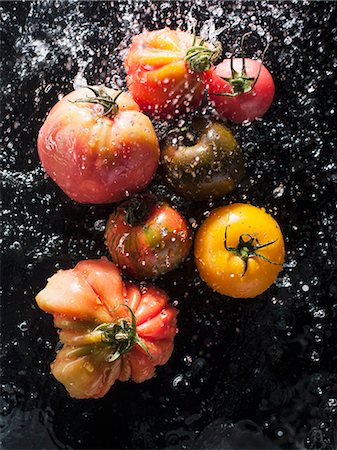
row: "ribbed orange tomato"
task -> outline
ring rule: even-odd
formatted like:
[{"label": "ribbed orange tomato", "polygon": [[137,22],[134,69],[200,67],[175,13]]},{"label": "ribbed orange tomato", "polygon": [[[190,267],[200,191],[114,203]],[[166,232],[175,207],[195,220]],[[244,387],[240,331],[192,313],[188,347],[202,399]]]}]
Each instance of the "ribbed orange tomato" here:
[{"label": "ribbed orange tomato", "polygon": [[282,267],[285,254],[284,240],[279,226],[275,220],[261,208],[256,207],[249,204],[233,204],[215,209],[200,227],[195,240],[195,259],[201,278],[214,290],[224,295],[236,298],[244,298],[255,297],[265,291],[275,280]]},{"label": "ribbed orange tomato", "polygon": [[181,30],[173,30],[166,28],[154,31],[146,32],[134,37],[125,61],[128,88],[134,99],[142,110],[153,116],[162,117],[172,117],[196,107],[201,101],[205,86],[206,75],[220,51],[219,46],[211,46],[192,34]]},{"label": "ribbed orange tomato", "polygon": [[151,378],[154,374],[156,365],[163,365],[168,361],[173,350],[173,341],[177,331],[176,324],[176,316],[178,312],[174,307],[168,304],[168,297],[163,291],[151,285],[143,285],[139,287],[131,283],[124,283],[117,268],[105,258],[98,260],[88,260],[79,262],[73,269],[59,271],[49,279],[45,288],[35,297],[39,307],[46,312],[53,314],[55,327],[60,328],[59,336],[63,345],[51,366],[51,370],[56,379],[62,383],[73,398],[99,398],[105,395],[116,380],[141,382]]}]

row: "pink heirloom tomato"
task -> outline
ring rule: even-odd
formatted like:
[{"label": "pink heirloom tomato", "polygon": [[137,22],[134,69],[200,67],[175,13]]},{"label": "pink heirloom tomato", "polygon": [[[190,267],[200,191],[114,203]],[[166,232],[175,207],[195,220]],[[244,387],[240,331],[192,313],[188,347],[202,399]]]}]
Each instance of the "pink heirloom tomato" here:
[{"label": "pink heirloom tomato", "polygon": [[153,377],[156,365],[164,365],[172,354],[176,332],[176,318],[178,311],[168,303],[168,297],[165,292],[151,285],[144,284],[140,286],[130,283],[124,283],[116,266],[105,258],[97,260],[85,260],[80,262],[72,269],[59,271],[49,279],[46,286],[36,297],[37,304],[42,310],[53,315],[55,327],[60,328],[59,335],[63,348],[57,352],[55,361],[51,365],[51,371],[57,380],[63,384],[71,396],[78,399],[103,397],[117,380],[124,381],[131,380],[140,383]]},{"label": "pink heirloom tomato", "polygon": [[185,220],[180,214],[166,202],[158,199],[152,195],[146,194],[137,196],[120,204],[110,216],[107,223],[105,237],[107,246],[113,261],[122,269],[132,276],[139,279],[156,277],[177,267],[188,255],[192,241],[192,236]]},{"label": "pink heirloom tomato", "polygon": [[40,130],[38,138],[38,152],[42,164],[49,175],[69,197],[81,203],[107,203],[119,201],[145,188],[155,174],[159,159],[159,144],[150,119],[139,111],[139,107],[128,94],[100,86],[79,89],[68,94],[53,107]]}]

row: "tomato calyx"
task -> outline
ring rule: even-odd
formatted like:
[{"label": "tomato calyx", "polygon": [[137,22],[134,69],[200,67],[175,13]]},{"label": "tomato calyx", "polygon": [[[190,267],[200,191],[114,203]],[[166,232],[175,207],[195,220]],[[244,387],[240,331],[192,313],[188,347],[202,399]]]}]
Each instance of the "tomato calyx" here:
[{"label": "tomato calyx", "polygon": [[200,40],[197,44],[197,37],[195,33],[192,45],[187,51],[185,56],[185,60],[190,70],[193,71],[200,72],[209,70],[218,57],[220,56],[222,49],[221,43],[218,41],[216,41],[212,48],[205,45],[205,39]]},{"label": "tomato calyx", "polygon": [[219,96],[235,97],[241,94],[251,92],[254,88],[259,78],[261,71],[265,55],[269,47],[269,42],[267,42],[262,54],[258,73],[256,77],[249,77],[247,74],[245,59],[245,41],[247,37],[251,35],[251,31],[243,35],[241,39],[240,47],[241,51],[242,67],[242,71],[236,71],[234,68],[234,57],[232,53],[230,60],[231,77],[218,77],[228,82],[231,86],[232,92],[213,93],[212,95]]},{"label": "tomato calyx", "polygon": [[[256,251],[269,246],[275,243],[277,239],[264,244],[260,244],[259,240],[249,234],[245,233],[240,235],[237,247],[229,247],[227,244],[227,234],[229,226],[227,226],[225,231],[224,242],[225,249],[229,252],[234,254],[238,256],[243,260],[244,264],[244,270],[242,274],[242,278],[244,276],[248,268],[248,260],[251,258],[258,257],[271,264],[276,265],[283,265],[270,260]],[[248,237],[247,241],[244,239]]]},{"label": "tomato calyx", "polygon": [[114,117],[118,114],[119,108],[117,102],[118,97],[125,91],[123,90],[119,91],[115,97],[111,97],[107,92],[105,88],[101,86],[102,87],[95,88],[91,86],[86,86],[86,88],[91,90],[95,95],[95,97],[80,98],[71,103],[88,103],[97,104],[103,107],[103,111],[102,116],[110,117],[110,118]]},{"label": "tomato calyx", "polygon": [[152,209],[156,203],[155,199],[150,195],[143,195],[141,196],[136,196],[131,199],[123,204],[124,214],[124,218],[125,222],[132,226],[138,226],[143,224],[149,216]]},{"label": "tomato calyx", "polygon": [[124,303],[118,306],[123,306],[127,308],[131,317],[131,322],[123,318],[119,319],[116,323],[103,323],[96,327],[91,333],[91,342],[97,344],[102,343],[110,346],[112,350],[108,358],[108,362],[113,362],[123,355],[129,352],[136,343],[150,356],[149,352],[144,342],[138,335],[136,331],[136,318],[134,313],[130,307]]}]

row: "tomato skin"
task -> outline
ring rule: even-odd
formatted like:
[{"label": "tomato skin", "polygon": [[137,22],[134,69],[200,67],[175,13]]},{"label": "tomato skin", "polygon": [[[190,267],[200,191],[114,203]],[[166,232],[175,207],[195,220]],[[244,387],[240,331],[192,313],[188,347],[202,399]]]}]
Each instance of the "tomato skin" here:
[{"label": "tomato skin", "polygon": [[[275,280],[282,267],[284,260],[285,252],[283,236],[277,222],[263,209],[247,204],[234,204],[214,209],[209,217],[202,224],[196,236],[195,243],[195,261],[201,277],[212,289],[226,296],[237,298],[253,298],[268,289]],[[263,244],[274,241],[276,242],[256,251],[272,262],[268,262],[257,256],[248,258],[247,269],[244,274],[245,264],[241,257],[225,249],[224,239],[227,228],[227,247],[236,247],[241,235],[249,234]]]},{"label": "tomato skin", "polygon": [[[161,165],[167,181],[174,191],[185,198],[195,201],[202,201],[212,198],[218,198],[232,191],[242,179],[245,172],[243,155],[231,131],[217,120],[198,117],[193,119],[190,127],[182,133],[179,129],[173,133],[169,133],[162,146],[161,157]],[[193,141],[186,142],[189,135]],[[192,137],[196,135],[196,140]]]},{"label": "tomato skin", "polygon": [[166,27],[159,30],[146,32],[134,37],[124,63],[127,74],[127,85],[132,96],[143,111],[155,117],[162,118],[170,118],[194,109],[201,103],[208,71],[194,71],[190,70],[185,60],[186,52],[192,47],[194,36],[190,33],[179,30],[172,30]]},{"label": "tomato skin", "polygon": [[[164,365],[172,355],[174,338],[177,332],[176,321],[177,309],[170,305],[165,292],[151,285],[143,284],[139,287],[131,283],[124,283],[116,266],[105,258],[82,261],[72,269],[59,271],[49,279],[45,288],[38,293],[36,300],[39,308],[54,315],[54,325],[60,329],[59,336],[63,346],[57,354],[55,361],[51,365],[51,372],[65,387],[73,398],[102,398],[117,380],[126,381],[130,379],[136,382],[143,382],[153,376],[157,365]],[[108,360],[115,348],[108,342],[102,340],[103,334],[99,331],[99,326],[113,325],[122,320],[130,320],[130,312],[125,305],[132,309],[136,322],[136,332],[139,338],[146,347],[148,354],[137,341],[132,341],[132,348],[113,361]]]},{"label": "tomato skin", "polygon": [[[209,96],[217,112],[222,118],[230,120],[236,123],[241,123],[245,121],[253,121],[263,116],[268,110],[272,103],[275,91],[275,87],[273,79],[270,73],[266,67],[262,65],[260,74],[254,87],[249,93],[242,93],[232,97],[214,95],[221,93],[232,93],[232,88],[229,82],[221,78],[231,78],[230,58],[225,60],[208,73],[208,80]],[[247,76],[255,79],[258,75],[261,62],[256,60],[245,58]],[[233,58],[234,68],[238,73],[242,71],[242,58]]]},{"label": "tomato skin", "polygon": [[[79,103],[74,101],[88,97],[94,97],[93,93],[86,87],[72,92],[59,101],[50,112],[40,130],[38,138],[38,152],[42,164],[49,175],[70,198],[81,203],[108,203],[120,201],[130,195],[143,189],[152,179],[156,171],[159,158],[159,144],[152,124],[148,117],[141,113],[138,106],[127,93],[121,93],[116,102],[119,109],[115,117],[102,116],[103,109],[100,105],[83,102]],[[117,96],[117,91],[105,88],[106,92],[113,98]]]},{"label": "tomato skin", "polygon": [[[181,214],[164,201],[156,199],[153,195],[145,194],[136,197],[119,205],[110,216],[107,222],[105,236],[105,240],[112,259],[115,264],[133,277],[139,279],[154,278],[175,268],[187,257],[192,243],[192,236],[188,226]],[[141,209],[141,213],[145,213],[144,217],[134,223],[127,219],[129,213],[134,214],[135,208]]]}]

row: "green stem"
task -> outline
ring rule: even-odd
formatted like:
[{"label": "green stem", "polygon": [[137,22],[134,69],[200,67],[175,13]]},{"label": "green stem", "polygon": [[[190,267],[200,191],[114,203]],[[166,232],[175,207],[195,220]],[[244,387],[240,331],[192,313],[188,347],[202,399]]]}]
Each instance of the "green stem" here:
[{"label": "green stem", "polygon": [[191,71],[206,71],[210,69],[217,58],[220,56],[222,48],[221,47],[221,43],[217,41],[213,47],[208,46],[204,45],[206,40],[201,40],[197,44],[197,38],[194,33],[194,37],[192,45],[187,51],[185,56],[185,60],[188,66]]},{"label": "green stem", "polygon": [[81,98],[74,101],[71,103],[85,103],[98,104],[103,107],[103,115],[111,118],[115,117],[119,113],[119,108],[117,102],[117,100],[121,94],[126,90],[124,89],[119,91],[115,97],[112,97],[109,95],[104,87],[95,88],[91,86],[85,86],[89,89],[95,94],[95,97],[91,97],[87,96],[86,98]]},{"label": "green stem", "polygon": [[[224,243],[225,249],[230,252],[238,256],[243,260],[244,264],[244,270],[242,274],[242,278],[244,276],[248,268],[248,260],[252,258],[256,257],[260,258],[269,263],[275,265],[283,265],[270,260],[263,255],[257,253],[257,250],[267,247],[275,243],[278,240],[271,241],[267,243],[263,244],[259,243],[258,239],[246,233],[240,235],[238,243],[236,247],[229,247],[227,244],[227,235],[229,226],[227,226],[225,230]],[[248,236],[248,240],[244,239]]]},{"label": "green stem", "polygon": [[120,304],[116,309],[120,307],[124,307],[128,309],[131,317],[131,323],[127,320],[123,318],[119,319],[116,323],[103,323],[96,327],[90,334],[90,338],[87,343],[96,344],[102,343],[111,347],[111,352],[109,356],[109,362],[115,361],[124,354],[128,353],[132,349],[135,344],[137,344],[151,357],[146,346],[142,339],[138,335],[136,329],[136,316],[130,307],[125,304]]},{"label": "green stem", "polygon": [[246,38],[251,35],[251,31],[242,36],[240,45],[242,62],[242,70],[238,73],[234,68],[234,55],[231,56],[231,77],[220,77],[231,85],[232,89],[231,93],[226,92],[213,94],[211,95],[220,96],[234,97],[242,94],[251,92],[254,88],[260,76],[263,63],[266,53],[269,47],[269,43],[268,41],[263,51],[260,64],[258,73],[256,77],[248,77],[246,69],[245,44]]}]

